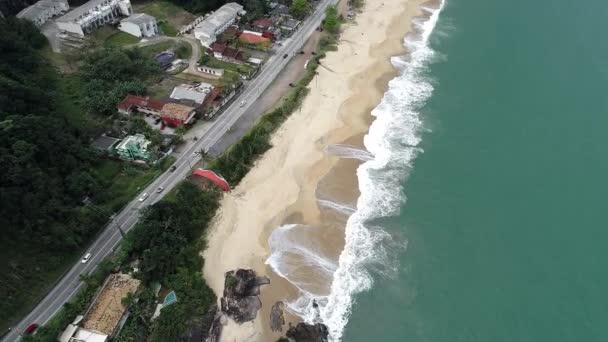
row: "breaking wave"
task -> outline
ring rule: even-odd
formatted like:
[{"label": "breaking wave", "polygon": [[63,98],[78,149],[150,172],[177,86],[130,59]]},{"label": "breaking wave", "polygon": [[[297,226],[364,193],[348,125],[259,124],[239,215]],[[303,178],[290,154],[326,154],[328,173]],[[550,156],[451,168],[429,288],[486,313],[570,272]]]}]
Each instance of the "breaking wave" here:
[{"label": "breaking wave", "polygon": [[371,288],[373,284],[373,279],[368,268],[370,264],[386,262],[387,251],[383,249],[388,233],[370,225],[369,221],[373,219],[397,214],[399,209],[405,198],[401,183],[408,174],[414,159],[421,150],[419,146],[422,126],[419,111],[433,92],[433,87],[426,75],[427,66],[435,53],[429,46],[429,38],[438,20],[439,14],[444,4],[443,0],[438,9],[422,8],[431,14],[426,21],[419,20],[414,23],[418,35],[408,36],[404,42],[410,53],[407,57],[396,57],[392,59],[393,64],[401,71],[399,76],[389,82],[389,88],[381,102],[371,113],[375,118],[364,140],[365,147],[374,157],[360,166],[357,171],[361,195],[357,202],[357,211],[349,217],[345,230],[345,246],[339,258],[338,267],[334,274],[329,296],[317,299],[319,310],[314,309],[311,300],[299,306],[306,305],[307,309],[303,319],[311,322],[318,318],[328,327],[331,340],[336,341],[341,340],[344,329],[350,316],[354,295]]},{"label": "breaking wave", "polygon": [[[299,299],[286,304],[288,309],[309,323],[323,322],[328,328],[331,341],[340,341],[351,312],[354,294],[371,289],[373,283],[372,272],[377,271],[386,275],[396,268],[389,262],[393,243],[390,234],[370,222],[375,219],[397,214],[405,199],[401,183],[408,175],[413,162],[422,149],[418,147],[423,126],[418,112],[433,92],[433,87],[425,72],[435,53],[429,46],[429,38],[435,27],[444,4],[443,0],[438,8],[422,7],[427,18],[416,18],[413,23],[415,33],[404,38],[404,43],[410,54],[392,58],[393,65],[400,70],[400,75],[389,82],[389,87],[381,102],[371,113],[375,119],[364,139],[365,151],[350,145],[330,145],[327,149],[327,154],[345,158],[352,158],[364,161],[357,170],[360,194],[355,209],[343,204],[319,198],[318,204],[349,216],[345,229],[345,245],[337,261],[319,248],[317,243],[304,231],[311,228],[304,225],[284,225],[273,231],[268,242],[272,253],[266,262],[277,274],[293,283],[300,291]],[[315,282],[307,281],[314,275]]]}]

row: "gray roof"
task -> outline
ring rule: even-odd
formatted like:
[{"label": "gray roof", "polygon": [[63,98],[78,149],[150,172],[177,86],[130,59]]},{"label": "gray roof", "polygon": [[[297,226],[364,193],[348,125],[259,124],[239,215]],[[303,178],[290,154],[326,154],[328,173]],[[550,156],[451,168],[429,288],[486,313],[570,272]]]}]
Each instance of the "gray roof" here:
[{"label": "gray roof", "polygon": [[138,14],[134,14],[120,21],[123,22],[129,22],[138,25],[150,22],[150,21],[154,21],[157,19],[156,18],[145,13],[136,13]]},{"label": "gray roof", "polygon": [[238,14],[243,12],[243,6],[233,2],[224,5],[207,17],[200,23],[196,27],[195,29],[200,32],[203,32],[210,36],[215,33],[217,29],[227,23],[231,19]]},{"label": "gray roof", "polygon": [[71,22],[75,21],[82,15],[86,14],[107,0],[91,0],[86,3],[78,7],[57,19],[58,21],[65,22]]},{"label": "gray roof", "polygon": [[19,18],[32,20],[38,17],[40,13],[49,9],[55,6],[55,3],[64,3],[67,9],[69,6],[66,0],[41,0],[34,4],[21,10],[16,16]]},{"label": "gray roof", "polygon": [[177,99],[183,99],[192,100],[200,105],[204,101],[208,93],[206,92],[200,91],[192,87],[182,86],[178,86],[173,89],[173,91],[170,96],[170,98]]},{"label": "gray roof", "polygon": [[299,24],[301,22],[294,19],[288,19],[288,20],[281,24],[281,26],[286,27],[292,29],[296,28]]},{"label": "gray roof", "polygon": [[110,137],[102,135],[95,139],[91,144],[92,147],[101,150],[107,150],[111,148],[117,141],[120,141],[120,139]]}]

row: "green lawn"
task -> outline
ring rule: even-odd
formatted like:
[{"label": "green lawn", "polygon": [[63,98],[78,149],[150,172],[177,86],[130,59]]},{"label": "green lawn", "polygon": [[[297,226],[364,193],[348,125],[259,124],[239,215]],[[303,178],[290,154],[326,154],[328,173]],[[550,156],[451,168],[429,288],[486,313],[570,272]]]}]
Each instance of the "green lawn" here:
[{"label": "green lawn", "polygon": [[152,57],[157,54],[163,51],[165,51],[172,48],[176,45],[176,43],[171,41],[165,41],[157,44],[145,46],[140,48],[143,54],[149,57]]},{"label": "green lawn", "polygon": [[200,58],[199,64],[208,66],[212,68],[218,68],[240,73],[246,75],[253,71],[253,68],[247,65],[239,65],[222,61],[215,58],[215,57],[205,54]]},{"label": "green lawn", "polygon": [[162,20],[182,14],[182,12],[186,12],[181,8],[170,2],[164,1],[152,1],[138,10],[144,13],[148,14],[157,18],[157,20]]},{"label": "green lawn", "polygon": [[159,165],[149,168],[141,167],[120,161],[107,159],[100,160],[96,170],[97,175],[111,184],[102,195],[97,198],[97,203],[105,207],[112,212],[117,212],[136,196],[144,187],[168,168],[175,160],[173,157],[167,157]]},{"label": "green lawn", "polygon": [[120,47],[125,45],[134,44],[138,42],[139,38],[125,32],[120,31],[122,32],[117,32],[111,35],[105,40],[104,45],[107,46],[113,46]]},{"label": "green lawn", "polygon": [[185,25],[191,22],[195,19],[195,16],[182,8],[168,1],[152,1],[135,8],[136,12],[142,12],[155,17],[160,23],[160,27],[166,36],[175,36],[181,26]]},{"label": "green lawn", "polygon": [[158,25],[162,32],[163,33],[167,36],[175,37],[176,36],[178,32],[177,29],[176,29],[167,22],[163,22]]}]

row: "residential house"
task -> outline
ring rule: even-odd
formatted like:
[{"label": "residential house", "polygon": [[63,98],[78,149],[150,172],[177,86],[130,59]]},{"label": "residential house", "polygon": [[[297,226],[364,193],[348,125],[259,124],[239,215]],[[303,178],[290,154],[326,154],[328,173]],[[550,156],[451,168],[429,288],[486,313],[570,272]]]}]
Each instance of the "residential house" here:
[{"label": "residential house", "polygon": [[294,32],[300,24],[300,21],[296,20],[292,18],[288,18],[290,19],[285,20],[281,23],[280,28],[286,31],[290,34]]},{"label": "residential house", "polygon": [[69,5],[67,0],[40,0],[34,4],[21,10],[16,16],[17,18],[24,19],[28,20],[32,22],[38,27],[42,26],[47,20],[55,16],[63,14],[69,10]]},{"label": "residential house", "polygon": [[216,58],[225,62],[236,64],[243,64],[243,56],[242,52],[236,49],[229,47],[225,44],[214,42],[208,50],[208,53],[212,55]]},{"label": "residential house", "polygon": [[197,70],[210,76],[211,76],[219,78],[223,76],[224,72],[224,69],[212,68],[205,66],[199,66]]},{"label": "residential house", "polygon": [[62,16],[55,20],[59,30],[81,36],[88,34],[100,27],[117,19],[122,16],[130,16],[132,13],[132,8],[130,0],[91,0],[86,3]]},{"label": "residential house", "polygon": [[264,37],[262,33],[258,32],[250,31],[245,30],[239,37],[239,39],[249,44],[260,44],[269,43],[270,39],[266,37]]},{"label": "residential house", "polygon": [[148,148],[151,143],[149,140],[147,140],[143,134],[136,134],[125,137],[117,146],[115,150],[121,159],[126,160],[132,161],[139,160],[149,161],[152,157],[150,151],[149,153]]},{"label": "residential house", "polygon": [[253,29],[260,32],[268,31],[273,25],[272,19],[268,18],[263,18],[261,19],[255,20],[252,24]]},{"label": "residential house", "polygon": [[97,138],[91,143],[91,147],[92,147],[96,150],[103,153],[111,153],[114,146],[120,139],[115,138],[104,135],[102,135]]},{"label": "residential house", "polygon": [[166,124],[171,127],[185,126],[194,122],[194,117],[196,113],[195,108],[188,106],[176,103],[168,103],[163,106],[161,112],[160,117],[162,121]]},{"label": "residential house", "polygon": [[171,99],[181,100],[185,99],[194,101],[196,104],[201,105],[204,101],[213,88],[213,85],[206,83],[202,82],[197,86],[183,84],[174,88],[170,96]]},{"label": "residential house", "polygon": [[127,95],[124,99],[117,104],[118,112],[125,115],[129,115],[135,110],[142,113],[155,115],[160,116],[162,108],[165,104],[165,102],[146,96],[147,97],[132,95]]},{"label": "residential house", "polygon": [[289,15],[290,12],[288,7],[285,5],[281,4],[277,4],[273,9],[273,14],[280,15]]},{"label": "residential house", "polygon": [[208,47],[217,40],[217,36],[227,29],[231,25],[236,22],[238,16],[246,13],[241,5],[232,2],[224,5],[197,24],[194,30],[194,36],[201,41],[203,46]]},{"label": "residential house", "polygon": [[147,14],[143,13],[137,13],[139,14],[134,14],[122,20],[117,28],[122,31],[130,34],[139,38],[144,37],[150,37],[155,36],[159,34],[156,18]]}]

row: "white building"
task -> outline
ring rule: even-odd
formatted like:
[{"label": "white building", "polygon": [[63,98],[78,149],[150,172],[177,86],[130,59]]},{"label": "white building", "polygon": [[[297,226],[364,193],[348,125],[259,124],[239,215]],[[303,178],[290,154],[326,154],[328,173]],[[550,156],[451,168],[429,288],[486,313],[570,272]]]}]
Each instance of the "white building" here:
[{"label": "white building", "polygon": [[195,26],[194,31],[194,36],[201,41],[203,46],[208,47],[217,40],[217,35],[221,34],[225,30],[236,21],[237,17],[246,13],[241,5],[233,2],[224,5],[216,11],[208,16]]},{"label": "white building", "polygon": [[22,10],[17,14],[17,18],[26,19],[32,22],[39,27],[45,23],[49,19],[55,16],[63,14],[69,10],[69,5],[67,0],[41,0],[36,3]]},{"label": "white building", "polygon": [[118,29],[125,32],[137,37],[151,37],[159,34],[156,19],[154,17],[144,13],[137,13],[139,14],[134,14],[122,20],[121,21]]},{"label": "white building", "polygon": [[169,98],[180,100],[191,100],[198,104],[202,104],[207,96],[211,91],[213,87],[212,85],[207,83],[201,82],[198,86],[194,86],[183,84],[174,88]]},{"label": "white building", "polygon": [[67,32],[83,36],[108,23],[112,22],[122,16],[131,16],[132,10],[130,0],[91,0],[77,8],[55,20],[60,30],[61,31]]}]

